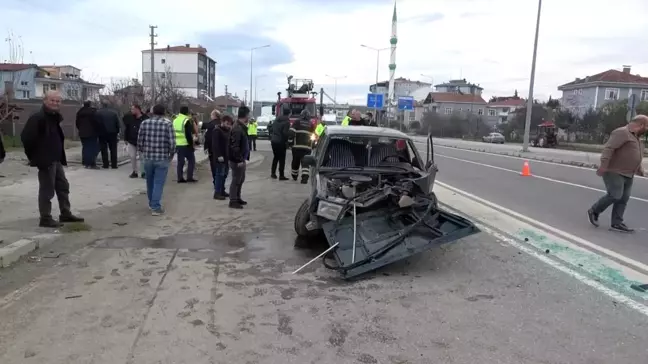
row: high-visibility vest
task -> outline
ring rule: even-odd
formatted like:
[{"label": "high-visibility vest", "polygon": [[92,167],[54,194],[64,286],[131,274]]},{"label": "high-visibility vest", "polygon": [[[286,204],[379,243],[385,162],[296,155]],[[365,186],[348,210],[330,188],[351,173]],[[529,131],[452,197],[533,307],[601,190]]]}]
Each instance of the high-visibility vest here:
[{"label": "high-visibility vest", "polygon": [[248,126],[248,135],[251,136],[256,136],[257,134],[257,123],[255,122],[253,123],[249,123]]},{"label": "high-visibility vest", "polygon": [[344,126],[348,126],[349,124],[350,118],[349,116],[345,116],[345,117],[342,121],[341,125]]},{"label": "high-visibility vest", "polygon": [[178,115],[173,121],[173,127],[175,134],[176,146],[185,146],[190,145],[188,141],[185,134],[185,124],[189,119],[187,115],[182,114],[178,114]]},{"label": "high-visibility vest", "polygon": [[315,134],[319,137],[324,131],[325,130],[325,126],[322,124],[318,124],[315,130]]}]

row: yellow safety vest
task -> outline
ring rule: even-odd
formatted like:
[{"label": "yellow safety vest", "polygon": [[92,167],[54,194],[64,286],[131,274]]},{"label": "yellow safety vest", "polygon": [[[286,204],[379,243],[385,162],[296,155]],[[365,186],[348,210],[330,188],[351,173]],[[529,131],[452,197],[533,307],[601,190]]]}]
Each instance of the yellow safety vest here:
[{"label": "yellow safety vest", "polygon": [[322,124],[318,124],[315,130],[315,134],[319,137],[324,131],[325,130],[325,126]]},{"label": "yellow safety vest", "polygon": [[189,119],[187,115],[182,114],[178,114],[178,115],[173,121],[173,127],[175,134],[176,146],[185,146],[189,145],[185,133],[185,124]]},{"label": "yellow safety vest", "polygon": [[255,122],[253,123],[249,123],[248,128],[248,135],[252,136],[256,136],[257,134],[257,123]]},{"label": "yellow safety vest", "polygon": [[345,117],[342,121],[341,125],[344,126],[348,126],[349,124],[350,118],[349,116],[345,116]]}]

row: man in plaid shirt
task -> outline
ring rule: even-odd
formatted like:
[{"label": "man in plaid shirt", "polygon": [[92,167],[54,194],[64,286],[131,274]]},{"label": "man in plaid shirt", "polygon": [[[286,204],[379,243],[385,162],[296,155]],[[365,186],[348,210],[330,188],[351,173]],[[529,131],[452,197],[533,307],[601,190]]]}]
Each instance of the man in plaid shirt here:
[{"label": "man in plaid shirt", "polygon": [[163,190],[167,175],[170,163],[173,158],[176,148],[174,131],[171,121],[165,117],[165,108],[161,105],[155,105],[152,111],[153,114],[151,118],[143,121],[138,132],[137,147],[143,158],[144,170],[146,178],[148,201],[149,199],[149,206],[154,216],[160,216],[163,212],[161,202]]}]

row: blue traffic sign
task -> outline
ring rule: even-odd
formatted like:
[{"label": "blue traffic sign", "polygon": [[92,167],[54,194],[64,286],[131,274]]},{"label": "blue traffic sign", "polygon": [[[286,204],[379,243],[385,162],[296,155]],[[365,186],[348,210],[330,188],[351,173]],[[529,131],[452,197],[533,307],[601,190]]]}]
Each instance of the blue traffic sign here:
[{"label": "blue traffic sign", "polygon": [[369,93],[367,96],[367,107],[370,108],[375,108],[379,109],[383,108],[383,101],[384,95],[379,93]]},{"label": "blue traffic sign", "polygon": [[414,108],[414,98],[412,97],[407,96],[405,97],[399,97],[398,100],[398,110],[413,110]]}]

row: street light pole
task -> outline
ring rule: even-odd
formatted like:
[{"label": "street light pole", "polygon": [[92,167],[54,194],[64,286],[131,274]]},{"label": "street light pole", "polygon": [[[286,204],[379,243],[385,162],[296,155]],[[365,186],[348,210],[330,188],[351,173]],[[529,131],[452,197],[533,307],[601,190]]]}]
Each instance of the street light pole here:
[{"label": "street light pole", "polygon": [[[377,54],[376,75],[374,91],[374,94],[378,94],[379,73],[380,59],[380,53],[381,51],[390,50],[391,48],[389,47],[380,49],[361,44],[361,48],[362,47],[375,51]],[[377,103],[374,104],[375,114],[375,120],[377,124],[378,122],[378,116],[379,114],[378,107]],[[383,100],[384,102],[384,97]]]},{"label": "street light pole", "polygon": [[540,22],[542,4],[542,0],[538,0],[538,6],[534,45],[532,63],[531,70],[529,92],[527,103],[526,117],[525,122],[525,127],[523,141],[523,152],[528,152],[529,144],[529,138],[533,104],[533,91],[534,87],[535,75],[538,42]]},{"label": "street light pole", "polygon": [[[254,77],[254,94],[251,93],[250,95],[251,101],[251,106],[252,110],[251,110],[253,117],[254,115],[254,102],[257,101],[257,95],[258,79],[267,76],[264,74],[260,75],[258,75]],[[255,97],[252,99],[253,95]]]},{"label": "street light pole", "polygon": [[[250,49],[250,99],[252,98],[253,84],[253,56],[254,50],[270,47],[270,44],[262,46],[256,47]],[[253,107],[253,105],[251,101],[249,106]]]},{"label": "street light pole", "polygon": [[428,78],[431,80],[431,84],[433,88],[434,86],[434,77],[429,75],[426,75],[421,73],[421,76],[427,78]]}]

